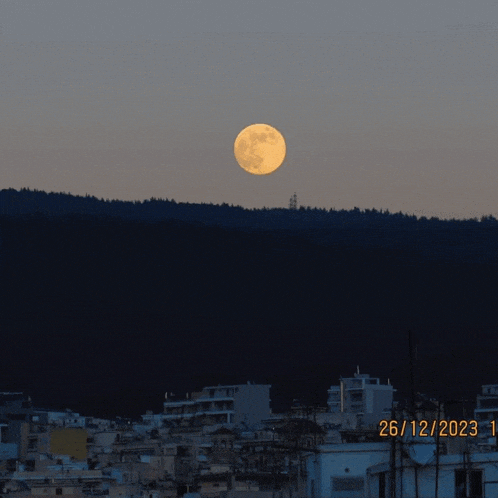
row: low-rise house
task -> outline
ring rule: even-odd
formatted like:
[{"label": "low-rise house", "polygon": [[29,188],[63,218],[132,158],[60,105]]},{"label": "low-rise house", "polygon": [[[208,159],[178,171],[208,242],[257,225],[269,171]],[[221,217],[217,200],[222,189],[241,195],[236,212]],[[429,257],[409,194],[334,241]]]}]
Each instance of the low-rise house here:
[{"label": "low-rise house", "polygon": [[87,423],[86,418],[77,413],[76,413],[69,409],[62,411],[57,411],[46,409],[37,408],[33,410],[34,418],[31,420],[35,422],[42,421],[50,425],[60,427],[85,428]]},{"label": "low-rise house", "polygon": [[30,495],[83,495],[84,491],[91,488],[97,488],[102,489],[103,482],[105,481],[101,470],[89,470],[85,463],[77,462],[72,461],[67,455],[58,455],[59,458],[52,460],[40,460],[38,468],[28,469],[25,464],[18,463],[17,470],[10,475],[9,481],[4,487],[6,491],[15,491],[30,490]]},{"label": "low-rise house", "polygon": [[366,494],[368,469],[378,463],[389,461],[390,443],[376,442],[378,443],[357,443],[319,446],[317,453],[308,454],[306,463],[307,475],[306,496],[313,498],[337,497],[352,498],[365,498]]},{"label": "low-rise house", "polygon": [[10,442],[5,442],[6,437],[5,434],[8,429],[8,424],[0,424],[0,463],[10,459],[16,459],[18,456],[19,445],[13,442],[9,443]]}]

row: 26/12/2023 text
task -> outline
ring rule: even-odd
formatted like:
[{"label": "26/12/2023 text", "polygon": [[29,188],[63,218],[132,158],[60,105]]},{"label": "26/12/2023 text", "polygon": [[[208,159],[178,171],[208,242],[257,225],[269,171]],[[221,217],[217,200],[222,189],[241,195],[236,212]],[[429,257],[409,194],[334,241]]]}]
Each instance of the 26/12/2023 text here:
[{"label": "26/12/2023 text", "polygon": [[[423,420],[415,420],[411,421],[405,420],[401,421],[395,420],[381,420],[379,423],[381,437],[402,437],[406,434],[415,437],[434,437],[438,435],[441,437],[478,437],[478,424],[476,420],[435,420],[431,421]],[[491,430],[491,437],[496,437],[496,420],[489,421]]]}]

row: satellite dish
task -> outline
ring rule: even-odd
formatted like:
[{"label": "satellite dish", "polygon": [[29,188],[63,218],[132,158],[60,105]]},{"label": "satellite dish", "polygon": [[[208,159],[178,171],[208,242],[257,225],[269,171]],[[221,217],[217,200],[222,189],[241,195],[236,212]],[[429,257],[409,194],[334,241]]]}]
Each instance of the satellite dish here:
[{"label": "satellite dish", "polygon": [[435,438],[430,436],[420,436],[419,433],[423,428],[425,433],[429,432],[430,428],[421,427],[419,423],[416,424],[415,437],[413,434],[413,427],[410,423],[403,438],[403,442],[410,458],[416,463],[420,465],[426,465],[435,457],[436,451],[436,445]]}]

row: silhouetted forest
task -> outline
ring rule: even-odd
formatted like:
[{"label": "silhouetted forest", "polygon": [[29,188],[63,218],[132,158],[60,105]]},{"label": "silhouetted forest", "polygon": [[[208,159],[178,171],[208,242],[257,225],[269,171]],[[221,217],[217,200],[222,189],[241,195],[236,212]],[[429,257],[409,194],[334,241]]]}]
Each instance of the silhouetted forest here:
[{"label": "silhouetted forest", "polygon": [[84,414],[138,416],[148,409],[161,410],[165,391],[183,393],[208,385],[251,381],[272,383],[272,405],[275,412],[287,408],[295,397],[310,403],[325,404],[328,387],[357,370],[390,380],[401,396],[408,392],[408,328],[417,339],[416,390],[435,396],[476,398],[481,384],[497,382],[497,260],[498,222],[492,216],[466,221],[427,219],[373,210],[329,211],[310,208],[249,210],[228,205],[192,204],[157,199],[141,202],[104,201],[89,197],[11,189],[0,191],[0,238],[1,326],[4,356],[0,368],[2,390],[23,390],[32,395],[35,404],[74,408]]}]

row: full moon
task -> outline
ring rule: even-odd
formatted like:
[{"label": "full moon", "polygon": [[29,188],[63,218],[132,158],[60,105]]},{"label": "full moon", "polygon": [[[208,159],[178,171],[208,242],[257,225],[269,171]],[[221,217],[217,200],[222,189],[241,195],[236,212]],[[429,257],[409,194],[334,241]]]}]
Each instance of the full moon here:
[{"label": "full moon", "polygon": [[252,174],[259,175],[267,175],[272,173],[281,166],[286,154],[286,146],[285,141],[281,133],[273,127],[267,124],[252,124],[241,131],[235,139],[234,148],[235,157],[240,167]]}]

